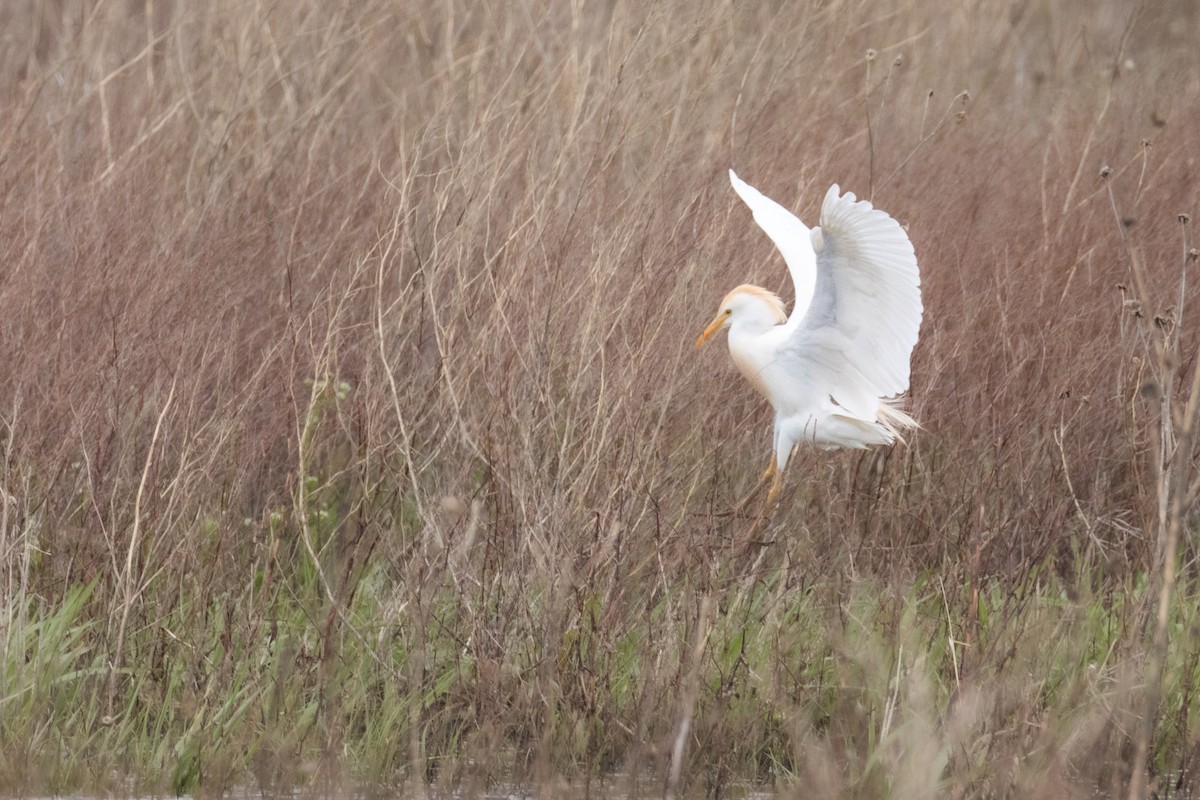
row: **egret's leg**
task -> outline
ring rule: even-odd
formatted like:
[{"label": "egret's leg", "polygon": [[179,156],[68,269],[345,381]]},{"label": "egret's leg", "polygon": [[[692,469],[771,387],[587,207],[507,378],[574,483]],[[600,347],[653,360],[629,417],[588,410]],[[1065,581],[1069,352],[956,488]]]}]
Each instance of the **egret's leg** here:
[{"label": "egret's leg", "polygon": [[766,505],[766,509],[773,509],[778,500],[779,495],[782,484],[783,471],[777,469],[773,475],[773,479],[767,496]]},{"label": "egret's leg", "polygon": [[776,509],[782,484],[783,471],[777,467],[777,460],[773,456],[771,467],[763,476],[755,490],[755,494],[770,479],[771,485],[767,495],[766,501],[751,524],[739,537],[740,546],[744,547],[751,544],[767,545],[773,542],[758,541],[759,536]]},{"label": "egret's leg", "polygon": [[778,473],[778,463],[777,456],[773,453],[767,469],[764,472],[760,479],[760,481],[764,483],[773,477]]},{"label": "egret's leg", "polygon": [[739,513],[744,511],[751,501],[760,493],[763,488],[777,473],[777,457],[773,454],[770,462],[767,468],[756,483],[743,499],[737,504],[736,509]]},{"label": "egret's leg", "polygon": [[763,545],[770,544],[771,542],[760,541],[759,537],[768,522],[771,518],[778,502],[778,495],[783,473],[777,469],[767,471],[755,489],[755,495],[769,479],[771,484],[766,501],[754,516],[753,521],[739,537],[739,548],[745,547],[752,544]]},{"label": "egret's leg", "polygon": [[772,483],[768,492],[764,514],[768,513],[773,510],[778,501],[783,479],[783,475],[795,444],[794,433],[788,425],[781,421],[777,421],[776,426],[775,450],[776,456],[772,463],[775,468],[772,472]]},{"label": "egret's leg", "polygon": [[[795,441],[787,436],[788,431],[777,423],[776,454],[772,459],[771,468],[763,477],[764,482],[770,478],[771,484],[765,503],[761,509],[756,520],[741,537],[742,544],[748,544],[754,541],[773,515],[778,504],[784,472]],[[760,544],[769,544],[769,542],[760,542]],[[784,457],[779,459],[779,453]]]}]

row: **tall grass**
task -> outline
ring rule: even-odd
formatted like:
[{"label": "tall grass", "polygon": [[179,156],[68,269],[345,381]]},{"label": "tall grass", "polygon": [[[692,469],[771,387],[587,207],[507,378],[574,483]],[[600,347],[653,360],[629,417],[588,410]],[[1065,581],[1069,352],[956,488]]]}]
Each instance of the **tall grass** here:
[{"label": "tall grass", "polygon": [[[995,3],[951,8],[923,0],[789,4],[669,3],[223,2],[29,0],[0,7],[0,518],[0,788],[12,791],[262,789],[347,781],[477,787],[501,780],[545,787],[609,775],[654,793],[725,792],[742,781],[769,782],[782,794],[877,797],[1143,796],[1150,784],[1190,786],[1196,750],[1195,412],[1194,239],[1179,214],[1196,215],[1200,17],[1190,3]],[[695,353],[690,343],[723,291],[747,279],[789,293],[782,263],[726,185],[729,166],[812,221],[830,182],[870,198],[905,224],[921,261],[926,317],[914,362],[910,410],[924,426],[906,447],[866,454],[801,454],[790,469],[783,502],[754,547],[735,545],[747,522],[730,511],[768,459],[769,412],[718,351]]]}]

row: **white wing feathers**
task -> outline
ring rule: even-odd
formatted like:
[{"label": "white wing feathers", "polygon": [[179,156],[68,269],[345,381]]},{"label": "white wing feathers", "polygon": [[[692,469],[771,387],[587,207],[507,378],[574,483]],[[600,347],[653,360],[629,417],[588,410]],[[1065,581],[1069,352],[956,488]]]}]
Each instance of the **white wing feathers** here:
[{"label": "white wing feathers", "polygon": [[734,188],[752,210],[755,220],[782,252],[796,285],[797,303],[786,325],[787,338],[775,352],[779,365],[798,382],[790,399],[794,410],[831,398],[852,414],[873,421],[881,399],[899,394],[909,387],[911,353],[916,343],[923,310],[917,261],[911,242],[896,220],[850,193],[840,197],[836,183],[828,190],[822,205],[820,227],[810,231],[795,216],[730,173]]},{"label": "white wing feathers", "polygon": [[861,379],[873,398],[888,397],[904,392],[909,386],[911,353],[917,341],[923,309],[917,261],[912,244],[898,222],[866,201],[857,201],[852,192],[839,197],[839,188],[835,183],[827,193],[822,206],[821,225],[811,235],[817,263],[817,283],[812,304],[790,342],[799,345],[806,335],[831,326],[847,341],[844,365],[852,374],[845,377]]},{"label": "white wing feathers", "polygon": [[792,278],[795,289],[796,301],[788,323],[797,323],[808,307],[814,291],[817,278],[816,256],[809,240],[810,230],[795,215],[742,180],[731,169],[729,174],[734,189],[752,211],[754,220],[769,237],[783,256]]}]

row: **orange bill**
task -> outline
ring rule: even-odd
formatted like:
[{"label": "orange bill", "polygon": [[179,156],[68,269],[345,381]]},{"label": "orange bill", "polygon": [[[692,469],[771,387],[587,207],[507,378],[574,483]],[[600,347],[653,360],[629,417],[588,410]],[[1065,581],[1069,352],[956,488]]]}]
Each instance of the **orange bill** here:
[{"label": "orange bill", "polygon": [[727,318],[725,314],[720,314],[707,326],[696,342],[696,347],[699,348],[721,329]]}]

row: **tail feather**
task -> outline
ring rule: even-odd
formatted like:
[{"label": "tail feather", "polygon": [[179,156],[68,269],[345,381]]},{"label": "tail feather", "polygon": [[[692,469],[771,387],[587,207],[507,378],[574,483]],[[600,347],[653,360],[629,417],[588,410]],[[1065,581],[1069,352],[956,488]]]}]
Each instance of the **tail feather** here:
[{"label": "tail feather", "polygon": [[881,398],[876,413],[876,418],[879,424],[885,428],[899,442],[907,444],[901,431],[915,429],[921,429],[919,423],[909,415],[902,410],[903,398],[896,397],[894,398]]}]

